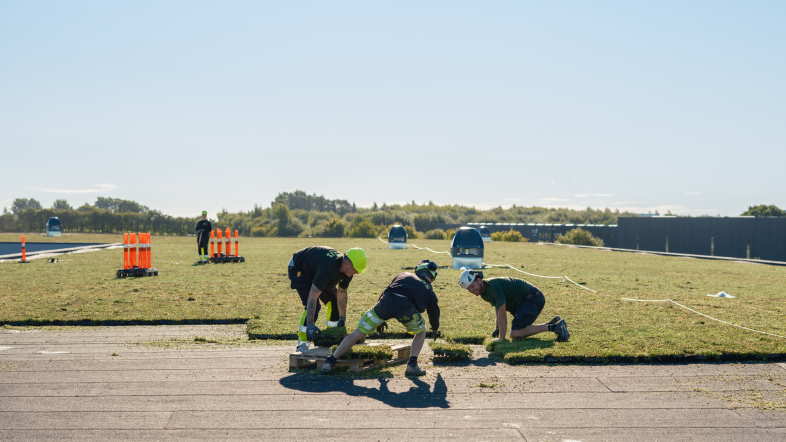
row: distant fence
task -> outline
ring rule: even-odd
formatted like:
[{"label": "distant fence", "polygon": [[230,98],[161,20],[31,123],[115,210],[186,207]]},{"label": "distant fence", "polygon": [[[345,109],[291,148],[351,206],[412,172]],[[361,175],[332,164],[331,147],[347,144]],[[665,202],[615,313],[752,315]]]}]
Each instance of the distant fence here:
[{"label": "distant fence", "polygon": [[617,243],[614,247],[643,250],[756,259],[786,261],[786,218],[766,217],[627,217],[618,219]]},{"label": "distant fence", "polygon": [[[576,228],[581,228],[602,239],[606,247],[650,251],[780,261],[786,261],[786,218],[770,217],[664,217],[619,217],[617,225],[571,224],[505,223],[467,223],[472,227],[486,226],[490,232],[516,230],[532,241],[554,242],[558,236]],[[450,224],[447,228],[456,228]]]}]

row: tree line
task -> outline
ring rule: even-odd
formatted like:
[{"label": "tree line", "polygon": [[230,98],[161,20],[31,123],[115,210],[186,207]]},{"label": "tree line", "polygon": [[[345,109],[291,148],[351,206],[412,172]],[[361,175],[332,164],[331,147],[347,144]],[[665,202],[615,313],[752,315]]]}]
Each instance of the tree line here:
[{"label": "tree line", "polygon": [[0,216],[0,232],[29,232],[42,231],[49,217],[57,217],[62,221],[63,232],[106,233],[118,233],[130,231],[164,234],[182,235],[193,233],[195,218],[169,216],[133,201],[99,196],[94,204],[85,204],[75,209],[65,200],[59,199],[54,202],[51,208],[43,208],[39,202],[32,198],[18,198],[13,201],[10,213],[7,207]]},{"label": "tree line", "polygon": [[[619,216],[638,216],[633,213],[607,209],[574,209],[516,206],[484,210],[458,205],[438,205],[431,202],[420,204],[413,201],[407,204],[374,204],[370,207],[362,208],[342,199],[330,199],[298,190],[280,193],[266,208],[256,204],[251,210],[232,213],[225,211],[220,212],[213,221],[216,227],[236,229],[244,236],[319,237],[374,237],[385,233],[390,225],[401,224],[408,230],[410,237],[449,238],[449,229],[469,222],[486,223],[616,224]],[[133,201],[99,196],[95,203],[73,208],[64,200],[56,200],[51,208],[44,208],[33,198],[19,198],[13,201],[10,213],[6,207],[0,217],[0,231],[41,231],[50,216],[59,216],[66,232],[83,232],[116,233],[127,231],[149,231],[158,234],[183,235],[193,233],[196,217],[172,217]],[[786,216],[785,212],[774,206],[751,206],[743,215],[764,216]]]}]

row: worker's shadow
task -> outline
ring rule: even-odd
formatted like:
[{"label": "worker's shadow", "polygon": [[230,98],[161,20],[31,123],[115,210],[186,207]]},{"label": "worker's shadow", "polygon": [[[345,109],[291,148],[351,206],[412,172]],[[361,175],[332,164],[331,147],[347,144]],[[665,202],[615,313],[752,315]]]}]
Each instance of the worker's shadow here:
[{"label": "worker's shadow", "polygon": [[378,377],[379,388],[375,388],[356,385],[354,379],[332,376],[316,376],[304,373],[296,373],[280,379],[280,384],[286,388],[309,393],[341,392],[351,396],[362,396],[374,399],[396,408],[449,408],[450,406],[447,396],[448,388],[442,376],[438,374],[433,387],[419,378],[405,378],[414,384],[407,391],[399,392],[390,391],[389,384],[390,378]]}]

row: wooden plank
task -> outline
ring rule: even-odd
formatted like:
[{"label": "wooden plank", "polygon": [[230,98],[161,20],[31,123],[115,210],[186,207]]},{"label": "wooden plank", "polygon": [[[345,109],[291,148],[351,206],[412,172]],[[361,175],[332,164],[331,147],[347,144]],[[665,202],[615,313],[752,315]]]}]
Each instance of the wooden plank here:
[{"label": "wooden plank", "polygon": [[[393,359],[382,361],[371,359],[338,359],[336,363],[336,368],[342,368],[346,367],[349,371],[356,372],[373,368],[381,367],[387,365],[401,363],[407,361],[411,353],[411,346],[407,344],[399,344],[391,347],[394,353]],[[313,367],[319,369],[324,361],[330,354],[330,349],[327,347],[317,347],[302,353],[293,353],[289,355],[289,371],[295,370],[304,369]],[[375,343],[370,345],[384,345]]]}]

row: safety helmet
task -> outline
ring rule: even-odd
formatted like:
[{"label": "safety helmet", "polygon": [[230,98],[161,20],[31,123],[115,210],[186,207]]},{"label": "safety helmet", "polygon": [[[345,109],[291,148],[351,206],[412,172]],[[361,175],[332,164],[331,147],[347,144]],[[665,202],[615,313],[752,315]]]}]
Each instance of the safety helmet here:
[{"label": "safety helmet", "polygon": [[432,281],[436,279],[438,266],[435,262],[425,259],[415,267],[415,274],[423,279],[424,279],[424,276],[428,276],[430,279]]},{"label": "safety helmet", "polygon": [[367,266],[367,256],[365,250],[361,248],[351,248],[346,251],[345,255],[351,262],[356,272],[359,274],[364,272]]},{"label": "safety helmet", "polygon": [[462,268],[459,277],[458,285],[465,289],[467,289],[477,278],[483,279],[483,274],[481,271],[471,270],[466,268]]},{"label": "safety helmet", "polygon": [[209,213],[205,210],[204,209],[201,213],[202,216],[205,216]]}]

